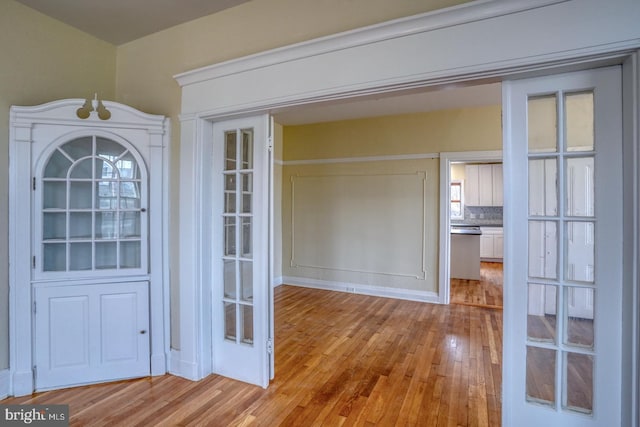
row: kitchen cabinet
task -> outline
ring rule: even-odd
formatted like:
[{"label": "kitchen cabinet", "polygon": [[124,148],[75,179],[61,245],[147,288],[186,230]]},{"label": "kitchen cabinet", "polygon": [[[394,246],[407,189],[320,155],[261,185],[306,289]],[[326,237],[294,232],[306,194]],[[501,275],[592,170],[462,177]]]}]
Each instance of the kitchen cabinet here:
[{"label": "kitchen cabinet", "polygon": [[492,206],[503,206],[503,169],[502,164],[491,164],[492,176]]},{"label": "kitchen cabinet", "polygon": [[503,231],[502,227],[481,227],[480,248],[480,258],[483,259],[501,262],[503,257]]},{"label": "kitchen cabinet", "polygon": [[479,206],[479,165],[465,165],[465,174],[464,193],[465,197],[464,201],[465,205],[470,206]]},{"label": "kitchen cabinet", "polygon": [[465,204],[468,206],[503,206],[503,179],[502,164],[475,164],[473,165],[465,165]]}]

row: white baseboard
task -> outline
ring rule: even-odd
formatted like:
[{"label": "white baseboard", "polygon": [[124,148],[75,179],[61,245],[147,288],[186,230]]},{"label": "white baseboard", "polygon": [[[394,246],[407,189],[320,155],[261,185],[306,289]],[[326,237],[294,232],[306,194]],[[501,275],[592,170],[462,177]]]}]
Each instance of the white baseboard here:
[{"label": "white baseboard", "polygon": [[273,286],[274,288],[283,284],[284,284],[284,281],[283,276],[278,276],[273,279]]},{"label": "white baseboard", "polygon": [[10,373],[9,369],[5,369],[0,371],[0,400],[4,399],[9,396],[10,392]]},{"label": "white baseboard", "polygon": [[10,394],[16,397],[28,395],[32,394],[34,390],[33,372],[31,370],[27,371],[21,371],[12,373],[11,387]]},{"label": "white baseboard", "polygon": [[434,303],[440,303],[437,292],[411,290],[352,283],[330,281],[300,277],[285,276],[282,278],[284,284],[319,289],[381,297],[401,299],[415,301]]},{"label": "white baseboard", "polygon": [[181,359],[181,354],[179,350],[171,349],[169,365],[169,373],[173,375],[179,376],[193,381],[197,381],[201,379],[198,374],[198,367],[196,363],[185,361]]},{"label": "white baseboard", "polygon": [[151,357],[151,372],[150,372],[152,376],[157,376],[166,374],[167,370],[167,360],[164,353],[158,354],[152,354]]}]

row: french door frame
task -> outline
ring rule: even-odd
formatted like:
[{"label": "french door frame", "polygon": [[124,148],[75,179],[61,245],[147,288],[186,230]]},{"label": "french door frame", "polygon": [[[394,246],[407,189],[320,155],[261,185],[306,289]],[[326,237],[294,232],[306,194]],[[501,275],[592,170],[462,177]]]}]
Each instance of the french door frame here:
[{"label": "french door frame", "polygon": [[[266,162],[265,167],[268,182],[260,183],[259,188],[270,193],[270,188],[273,178],[271,137],[269,137],[271,124],[269,114],[218,115],[199,117],[189,117],[186,121],[191,123],[194,133],[190,135],[195,141],[194,157],[187,159],[181,158],[181,168],[187,168],[191,194],[183,190],[180,196],[181,204],[190,203],[183,200],[194,200],[196,204],[193,208],[195,215],[194,221],[189,222],[190,234],[194,239],[180,239],[180,254],[191,253],[195,255],[192,260],[194,268],[188,271],[181,271],[181,278],[189,277],[194,286],[181,286],[178,310],[180,314],[180,341],[189,342],[189,346],[181,345],[179,350],[173,350],[170,372],[192,380],[198,380],[216,372],[214,345],[214,328],[218,326],[213,304],[215,298],[213,281],[214,273],[212,262],[214,253],[211,239],[220,238],[214,234],[212,212],[220,210],[215,204],[223,202],[213,200],[210,182],[214,180],[214,168],[210,164],[214,156],[214,127],[215,123],[257,116],[261,116],[267,139],[253,142],[268,151],[265,155]],[[270,206],[265,211],[264,223],[268,229],[267,247],[272,248],[271,220]],[[267,329],[263,335],[269,337],[266,342],[253,344],[263,346],[266,353],[273,331],[269,325],[259,325]],[[267,307],[264,307],[270,325],[272,321],[272,305],[267,300]],[[273,364],[269,361],[267,378],[262,386],[266,388],[268,379],[273,378]],[[270,255],[265,253],[265,265],[268,272],[272,271]],[[271,301],[273,293],[271,289],[264,289],[267,299]],[[267,277],[266,283],[272,288],[272,277]],[[271,197],[269,193],[267,202],[271,205]],[[196,359],[198,363],[188,362]]]},{"label": "french door frame", "polygon": [[[622,348],[627,344],[621,336],[619,320],[623,282],[621,273],[623,247],[617,247],[623,236],[622,209],[623,189],[619,188],[619,174],[626,175],[628,171],[619,171],[622,164],[622,145],[609,149],[606,144],[610,138],[613,144],[620,144],[622,132],[620,85],[621,66],[615,66],[568,73],[555,74],[521,81],[511,81],[503,90],[505,160],[509,163],[505,169],[510,179],[505,181],[506,193],[512,197],[504,219],[511,234],[506,252],[509,258],[505,268],[505,300],[504,325],[503,372],[514,372],[513,379],[503,383],[504,408],[503,419],[504,425],[520,425],[526,420],[532,425],[562,419],[562,425],[605,425],[619,425],[614,418],[623,419],[615,407],[622,388]],[[530,284],[545,283],[557,290],[558,327],[548,348],[561,356],[556,363],[561,367],[564,355],[581,350],[579,345],[571,344],[563,331],[563,323],[568,317],[568,292],[583,280],[591,284],[595,293],[596,307],[590,312],[595,318],[593,350],[593,400],[585,410],[586,416],[568,408],[566,393],[569,387],[566,373],[554,372],[553,397],[548,406],[532,398],[525,404],[525,385],[531,384],[524,367],[530,363],[528,349],[538,350],[539,341],[529,337],[524,313],[532,314],[527,308],[527,289]],[[564,132],[568,127],[563,114],[558,113],[558,150],[536,151],[528,146],[526,102],[535,95],[557,89],[563,96],[592,88],[595,107],[594,146],[592,150],[574,151],[567,147],[567,137]],[[591,281],[573,277],[569,271],[571,249],[567,247],[569,229],[564,227],[579,220],[581,214],[595,225],[595,247],[592,254],[595,260],[595,277]],[[556,180],[557,201],[553,212],[531,210],[529,194],[542,194],[531,189],[531,172],[521,166],[532,159],[553,159],[558,168]],[[594,212],[571,212],[571,204],[568,159],[574,160],[584,158],[595,160]],[[526,261],[533,235],[526,225],[543,221],[556,225],[558,242],[552,247],[552,270],[530,272],[531,261]],[[565,111],[563,104],[559,101],[561,111]]]}]

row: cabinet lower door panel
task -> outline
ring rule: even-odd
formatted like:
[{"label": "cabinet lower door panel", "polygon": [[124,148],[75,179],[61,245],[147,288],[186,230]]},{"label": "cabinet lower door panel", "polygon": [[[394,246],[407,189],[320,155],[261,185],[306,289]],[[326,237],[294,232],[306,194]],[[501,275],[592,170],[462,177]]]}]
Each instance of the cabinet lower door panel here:
[{"label": "cabinet lower door panel", "polygon": [[47,389],[150,375],[148,282],[119,283],[63,286],[51,285],[33,288],[36,305],[35,320],[35,357],[36,375],[35,382],[37,390]]}]

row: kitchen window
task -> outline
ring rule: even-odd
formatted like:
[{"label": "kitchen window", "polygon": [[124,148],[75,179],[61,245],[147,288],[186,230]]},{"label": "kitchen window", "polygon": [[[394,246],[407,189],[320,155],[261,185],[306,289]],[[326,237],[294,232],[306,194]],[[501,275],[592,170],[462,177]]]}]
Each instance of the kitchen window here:
[{"label": "kitchen window", "polygon": [[452,180],[450,184],[450,215],[451,219],[464,219],[464,213],[463,194],[462,181],[458,180]]}]

